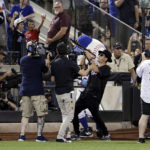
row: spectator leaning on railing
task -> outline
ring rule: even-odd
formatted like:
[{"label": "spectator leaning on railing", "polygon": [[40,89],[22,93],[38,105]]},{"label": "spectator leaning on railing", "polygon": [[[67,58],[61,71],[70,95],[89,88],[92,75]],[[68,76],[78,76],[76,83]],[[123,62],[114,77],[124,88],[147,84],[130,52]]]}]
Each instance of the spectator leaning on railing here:
[{"label": "spectator leaning on railing", "polygon": [[134,70],[134,66],[133,62],[131,58],[128,54],[126,54],[123,52],[121,44],[118,42],[114,44],[113,47],[112,59],[112,63],[108,63],[108,64],[111,68],[112,72],[130,72],[131,74],[131,76],[132,78],[134,84],[136,80],[136,75]]},{"label": "spectator leaning on railing", "polygon": [[49,50],[53,51],[54,55],[56,55],[56,47],[58,43],[62,41],[66,43],[67,43],[69,36],[70,28],[71,24],[71,20],[69,16],[65,11],[64,13],[64,9],[63,6],[61,2],[55,2],[53,6],[54,12],[56,16],[52,19],[48,32],[46,43],[49,45]]}]

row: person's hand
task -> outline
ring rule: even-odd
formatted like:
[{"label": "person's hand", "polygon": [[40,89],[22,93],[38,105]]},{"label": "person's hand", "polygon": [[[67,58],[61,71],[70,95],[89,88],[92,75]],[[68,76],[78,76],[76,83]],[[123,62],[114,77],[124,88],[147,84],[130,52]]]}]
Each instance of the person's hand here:
[{"label": "person's hand", "polygon": [[46,18],[46,15],[42,14],[41,17],[41,18],[43,22]]},{"label": "person's hand", "polygon": [[10,72],[6,72],[8,73],[5,73],[6,78],[8,75],[8,77],[14,75],[14,73]]},{"label": "person's hand", "polygon": [[139,24],[138,22],[135,22],[134,27],[136,30],[138,28]]},{"label": "person's hand", "polygon": [[21,17],[21,18],[24,22],[26,19],[26,17]]},{"label": "person's hand", "polygon": [[96,57],[89,52],[90,50],[89,51],[85,51],[86,55],[88,58],[89,59],[91,60],[95,58]]},{"label": "person's hand", "polygon": [[46,40],[46,44],[50,44],[54,41],[50,38],[47,38]]},{"label": "person's hand", "polygon": [[13,18],[16,18],[18,16],[18,12],[16,10],[13,14]]},{"label": "person's hand", "polygon": [[92,60],[90,65],[88,65],[88,69],[91,71],[92,70],[96,67],[96,65],[94,61],[93,62]]}]

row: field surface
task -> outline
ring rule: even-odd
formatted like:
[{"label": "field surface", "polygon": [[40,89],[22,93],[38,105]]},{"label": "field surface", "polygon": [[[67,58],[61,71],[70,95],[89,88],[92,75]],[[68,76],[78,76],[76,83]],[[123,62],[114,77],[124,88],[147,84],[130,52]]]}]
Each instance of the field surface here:
[{"label": "field surface", "polygon": [[[90,138],[82,138],[82,140],[78,141],[74,141],[71,143],[61,143],[55,142],[56,136],[57,136],[57,132],[50,133],[44,133],[44,135],[47,139],[48,137],[49,142],[43,143],[39,142],[35,142],[36,134],[37,133],[27,133],[26,135],[26,139],[28,139],[24,142],[19,142],[17,141],[18,135],[18,133],[0,133],[0,137],[4,140],[2,141],[0,141],[0,150],[150,150],[150,140],[146,140],[146,143],[144,144],[139,144],[137,143],[138,135],[138,129],[136,128],[132,128],[134,129],[126,129],[122,130],[110,131],[111,136],[112,140],[110,141],[104,141],[100,140],[96,137],[96,133],[94,133],[94,137]],[[150,130],[147,130],[148,133]]]}]

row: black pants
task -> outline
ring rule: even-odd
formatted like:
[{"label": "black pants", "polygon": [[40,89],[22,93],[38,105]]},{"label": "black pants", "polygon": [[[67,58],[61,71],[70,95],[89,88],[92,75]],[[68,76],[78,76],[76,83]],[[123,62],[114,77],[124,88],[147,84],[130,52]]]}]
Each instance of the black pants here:
[{"label": "black pants", "polygon": [[74,116],[73,123],[75,134],[78,134],[78,136],[80,132],[79,129],[79,123],[78,114],[83,110],[87,108],[89,109],[93,117],[93,118],[97,125],[98,131],[100,133],[98,133],[101,138],[104,135],[108,135],[108,131],[107,128],[104,123],[101,117],[99,110],[99,101],[96,96],[94,96],[91,94],[86,93],[82,93],[77,101],[75,105],[75,112]]}]

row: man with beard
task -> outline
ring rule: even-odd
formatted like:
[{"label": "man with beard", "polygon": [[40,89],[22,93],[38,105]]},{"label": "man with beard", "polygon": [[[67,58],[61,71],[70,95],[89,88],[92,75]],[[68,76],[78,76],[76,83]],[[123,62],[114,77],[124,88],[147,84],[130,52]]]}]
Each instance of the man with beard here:
[{"label": "man with beard", "polygon": [[52,19],[48,32],[46,43],[50,46],[47,47],[49,47],[48,49],[52,51],[54,57],[56,54],[56,48],[57,44],[61,41],[62,42],[67,43],[67,41],[69,37],[69,33],[71,24],[71,20],[69,16],[65,11],[64,13],[64,9],[61,2],[55,2],[53,6],[54,12],[56,16]]}]

